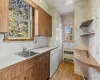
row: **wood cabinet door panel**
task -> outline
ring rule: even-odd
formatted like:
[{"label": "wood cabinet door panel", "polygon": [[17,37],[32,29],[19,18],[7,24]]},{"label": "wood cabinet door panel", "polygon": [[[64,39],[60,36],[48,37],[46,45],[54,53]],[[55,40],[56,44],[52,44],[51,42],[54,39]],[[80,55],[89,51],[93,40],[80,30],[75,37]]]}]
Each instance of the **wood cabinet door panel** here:
[{"label": "wood cabinet door panel", "polygon": [[8,1],[10,0],[1,0],[0,3],[0,31],[1,33],[6,32],[8,32],[8,6],[9,2]]},{"label": "wood cabinet door panel", "polygon": [[45,61],[42,61],[40,64],[40,69],[39,67],[40,73],[40,80],[45,80]]},{"label": "wood cabinet door panel", "polygon": [[46,13],[43,9],[39,8],[38,11],[38,28],[39,32],[38,30],[39,34],[40,35],[46,36]]},{"label": "wood cabinet door panel", "polygon": [[29,70],[29,80],[37,80],[36,76],[37,78],[38,76],[36,74],[36,70],[37,72],[36,67],[38,66],[35,66]]},{"label": "wood cabinet door panel", "polygon": [[19,76],[14,79],[12,80],[20,80],[20,77]]},{"label": "wood cabinet door panel", "polygon": [[33,58],[29,60],[29,64],[30,68],[36,65],[37,63],[37,57],[33,57]]},{"label": "wood cabinet door panel", "polygon": [[19,64],[15,64],[14,66],[11,66],[11,74],[13,80],[14,78],[24,72],[23,71],[22,63],[17,63]]},{"label": "wood cabinet door panel", "polygon": [[41,8],[39,6],[38,10],[35,10],[35,25],[36,35],[46,36],[51,37],[52,35],[52,16],[51,16],[45,11]]},{"label": "wood cabinet door panel", "polygon": [[45,60],[45,76],[46,80],[49,78],[50,74],[50,58],[48,56]]},{"label": "wood cabinet door panel", "polygon": [[26,71],[30,68],[29,64],[30,66],[29,61],[28,59],[27,61],[23,62],[23,66],[25,72]]},{"label": "wood cabinet door panel", "polygon": [[41,72],[40,67],[42,65],[38,64],[36,66],[36,80],[41,80],[41,76],[40,78],[41,75],[40,72]]},{"label": "wood cabinet door panel", "polygon": [[3,80],[3,76],[1,72],[0,75],[0,80]]},{"label": "wood cabinet door panel", "polygon": [[47,29],[46,27],[47,31],[47,36],[52,37],[52,15],[51,17],[48,13],[47,20]]},{"label": "wood cabinet door panel", "polygon": [[11,80],[12,79],[11,74],[11,70],[6,70],[8,71],[4,71],[3,74],[3,80]]},{"label": "wood cabinet door panel", "polygon": [[25,2],[31,6],[36,9],[38,9],[38,5],[32,0],[24,0]]},{"label": "wood cabinet door panel", "polygon": [[24,73],[20,75],[20,80],[29,80],[29,72],[28,71],[24,72]]}]

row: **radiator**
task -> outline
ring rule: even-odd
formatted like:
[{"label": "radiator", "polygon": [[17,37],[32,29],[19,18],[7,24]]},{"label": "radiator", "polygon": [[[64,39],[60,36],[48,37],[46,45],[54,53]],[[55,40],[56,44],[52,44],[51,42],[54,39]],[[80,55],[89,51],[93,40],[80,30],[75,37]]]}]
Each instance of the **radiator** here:
[{"label": "radiator", "polygon": [[72,49],[63,49],[63,60],[66,61],[73,62],[74,60],[74,50]]}]

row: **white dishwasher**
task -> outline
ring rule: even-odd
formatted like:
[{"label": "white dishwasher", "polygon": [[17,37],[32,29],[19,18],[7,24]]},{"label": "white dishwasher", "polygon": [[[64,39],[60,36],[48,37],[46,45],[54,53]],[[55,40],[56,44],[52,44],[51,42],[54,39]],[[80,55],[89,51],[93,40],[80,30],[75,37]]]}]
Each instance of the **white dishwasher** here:
[{"label": "white dishwasher", "polygon": [[55,49],[50,52],[50,77],[51,79],[58,68],[59,63],[58,58],[58,50],[59,48]]}]

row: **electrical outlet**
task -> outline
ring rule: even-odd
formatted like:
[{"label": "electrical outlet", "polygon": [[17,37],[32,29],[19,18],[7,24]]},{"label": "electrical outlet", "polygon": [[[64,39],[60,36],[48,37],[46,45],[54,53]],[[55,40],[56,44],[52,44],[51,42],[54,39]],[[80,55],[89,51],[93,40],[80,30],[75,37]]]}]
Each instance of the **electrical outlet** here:
[{"label": "electrical outlet", "polygon": [[37,43],[37,41],[34,42]]}]

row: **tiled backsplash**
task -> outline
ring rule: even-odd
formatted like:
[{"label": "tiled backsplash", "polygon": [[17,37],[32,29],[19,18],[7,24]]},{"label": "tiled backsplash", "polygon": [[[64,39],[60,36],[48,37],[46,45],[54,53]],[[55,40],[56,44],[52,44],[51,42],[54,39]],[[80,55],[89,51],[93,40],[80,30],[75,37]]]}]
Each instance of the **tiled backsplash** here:
[{"label": "tiled backsplash", "polygon": [[36,36],[35,35],[34,41],[26,41],[28,42],[24,41],[18,41],[14,42],[16,41],[8,42],[3,42],[3,39],[4,35],[0,35],[0,56],[6,56],[10,54],[22,51],[23,47],[27,47],[25,48],[30,49],[41,47],[47,46],[48,44],[48,38],[43,36],[38,36],[40,37]]}]

